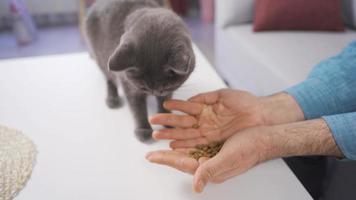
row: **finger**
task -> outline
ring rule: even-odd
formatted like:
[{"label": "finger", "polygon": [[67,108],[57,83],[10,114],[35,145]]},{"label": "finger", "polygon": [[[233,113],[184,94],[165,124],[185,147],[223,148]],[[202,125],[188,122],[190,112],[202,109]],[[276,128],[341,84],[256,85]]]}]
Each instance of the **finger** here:
[{"label": "finger", "polygon": [[187,100],[189,101],[198,103],[207,104],[213,104],[217,102],[219,98],[219,91],[215,91],[211,92],[199,94],[195,96]]},{"label": "finger", "polygon": [[150,161],[151,162],[168,166],[172,167],[181,171],[184,172],[192,174],[194,173],[198,166],[198,162],[193,158],[188,157],[186,154],[174,151],[168,150],[161,150],[159,151],[151,152],[146,155],[146,159]]},{"label": "finger", "polygon": [[199,145],[206,144],[210,143],[209,142],[205,137],[201,137],[199,138],[193,139],[181,140],[177,140],[173,141],[170,143],[170,147],[174,149],[179,148],[193,148]]},{"label": "finger", "polygon": [[174,128],[172,129],[164,129],[156,131],[153,132],[153,138],[156,139],[162,139],[177,140],[181,140],[192,139],[196,138],[201,137],[201,134],[199,130],[191,128],[192,129],[182,129]]},{"label": "finger", "polygon": [[170,114],[166,113],[168,114],[157,114],[151,117],[149,121],[150,121],[151,124],[156,125],[160,125],[176,127],[189,128],[198,123],[196,119],[194,117],[187,115],[182,115]]},{"label": "finger", "polygon": [[197,168],[195,173],[194,175],[193,184],[193,188],[196,192],[201,193],[208,182],[214,179],[217,175],[221,174],[224,170],[225,169],[223,165],[224,161],[221,156],[217,156],[210,159],[206,161]]},{"label": "finger", "polygon": [[180,152],[185,154],[188,155],[189,155],[190,152],[197,149],[193,148],[176,148],[178,149],[174,149],[174,151]]},{"label": "finger", "polygon": [[[188,155],[189,155],[190,152],[196,150],[195,148],[177,148],[179,149],[174,149],[174,151],[180,152],[185,154]],[[199,165],[203,164],[205,162],[211,158],[208,157],[200,157],[198,160]]]},{"label": "finger", "polygon": [[175,110],[179,111],[192,115],[197,115],[201,113],[203,108],[203,105],[199,103],[186,101],[178,100],[170,100],[163,103],[164,107],[168,110]]},{"label": "finger", "polygon": [[210,159],[211,158],[205,157],[200,157],[198,161],[199,163],[199,165],[201,165],[206,162],[206,161]]}]

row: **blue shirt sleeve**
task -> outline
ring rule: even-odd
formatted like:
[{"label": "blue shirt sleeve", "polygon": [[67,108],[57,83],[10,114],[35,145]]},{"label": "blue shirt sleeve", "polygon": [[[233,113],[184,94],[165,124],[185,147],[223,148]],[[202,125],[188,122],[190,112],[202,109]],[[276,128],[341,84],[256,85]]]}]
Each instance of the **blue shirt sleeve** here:
[{"label": "blue shirt sleeve", "polygon": [[313,119],[323,117],[327,123],[339,148],[347,159],[356,160],[356,74],[356,42],[353,42],[338,55],[327,60],[323,61],[316,66],[305,81],[285,91],[294,97],[303,111],[306,119]]},{"label": "blue shirt sleeve", "polygon": [[293,96],[302,108],[306,119],[310,119],[319,118],[323,116],[356,111],[356,42],[353,42],[338,55],[336,56],[321,62],[314,68],[306,80],[300,84],[299,84],[285,91]]},{"label": "blue shirt sleeve", "polygon": [[356,112],[352,113],[351,113],[335,115],[323,117],[324,119],[327,123],[329,127],[338,146],[346,158],[352,160],[356,160]]}]

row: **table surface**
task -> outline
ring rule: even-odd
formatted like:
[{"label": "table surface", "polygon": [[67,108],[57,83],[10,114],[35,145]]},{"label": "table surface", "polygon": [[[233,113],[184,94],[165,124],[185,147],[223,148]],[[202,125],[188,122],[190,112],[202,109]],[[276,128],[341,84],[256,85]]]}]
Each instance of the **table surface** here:
[{"label": "table surface", "polygon": [[[86,53],[73,54],[9,60],[0,61],[0,124],[19,129],[31,138],[37,146],[39,152],[36,165],[31,178],[24,189],[16,199],[21,200],[37,200],[41,199],[62,200],[66,199],[81,200],[94,200],[103,199],[107,200],[128,199],[183,200],[194,199],[215,200],[244,199],[297,200],[312,199],[307,192],[281,159],[274,160],[260,165],[244,174],[219,185],[209,184],[203,194],[195,194],[192,190],[192,177],[188,175],[167,167],[152,164],[146,161],[144,157],[146,152],[169,147],[167,142],[158,142],[148,145],[138,142],[135,138],[133,132],[133,121],[126,104],[123,108],[116,110],[109,110],[105,104],[106,87],[103,76],[94,63]],[[185,99],[198,93],[209,91],[225,87],[224,83],[218,76],[199,50],[195,48],[197,59],[197,68],[188,81],[175,93],[175,98]],[[155,105],[153,99],[149,103],[150,114],[154,112]]]}]

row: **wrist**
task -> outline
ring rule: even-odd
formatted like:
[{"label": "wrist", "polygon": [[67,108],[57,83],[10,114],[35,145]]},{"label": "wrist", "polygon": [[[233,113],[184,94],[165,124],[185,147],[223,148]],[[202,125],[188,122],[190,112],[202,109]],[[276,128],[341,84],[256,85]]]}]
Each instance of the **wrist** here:
[{"label": "wrist", "polygon": [[295,99],[290,95],[286,93],[280,93],[273,95],[264,97],[260,97],[260,101],[262,109],[262,117],[265,125],[275,125],[289,123],[296,122],[304,120],[304,116],[303,112],[301,108]]}]

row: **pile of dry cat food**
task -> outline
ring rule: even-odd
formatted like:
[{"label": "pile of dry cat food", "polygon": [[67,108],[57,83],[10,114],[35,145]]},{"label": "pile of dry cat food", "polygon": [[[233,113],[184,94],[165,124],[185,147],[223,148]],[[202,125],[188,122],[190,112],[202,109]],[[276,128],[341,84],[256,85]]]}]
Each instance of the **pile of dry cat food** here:
[{"label": "pile of dry cat food", "polygon": [[194,158],[194,159],[199,160],[199,158],[204,157],[212,158],[213,157],[220,151],[224,143],[222,142],[214,142],[209,144],[203,145],[197,145],[195,149],[190,151],[189,153],[189,157]]}]

